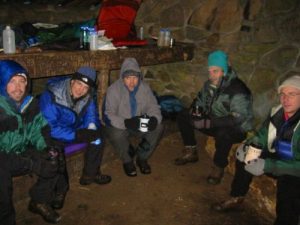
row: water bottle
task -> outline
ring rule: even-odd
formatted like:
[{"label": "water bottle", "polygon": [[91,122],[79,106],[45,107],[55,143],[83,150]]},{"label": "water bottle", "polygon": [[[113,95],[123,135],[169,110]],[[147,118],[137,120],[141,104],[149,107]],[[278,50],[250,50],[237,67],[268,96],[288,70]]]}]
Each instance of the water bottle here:
[{"label": "water bottle", "polygon": [[88,27],[84,26],[83,26],[81,27],[80,28],[80,48],[83,49],[88,49]]},{"label": "water bottle", "polygon": [[89,34],[89,44],[90,42],[89,47],[89,49],[92,51],[94,51],[98,49],[98,36],[96,31],[91,31]]},{"label": "water bottle", "polygon": [[4,53],[9,54],[15,53],[16,52],[15,39],[15,34],[13,30],[12,30],[10,26],[6,26],[6,27],[3,31],[3,43]]},{"label": "water bottle", "polygon": [[159,36],[158,35],[157,45],[158,47],[162,47],[164,44],[165,29],[161,28],[163,29],[160,29]]},{"label": "water bottle", "polygon": [[169,47],[170,46],[171,34],[170,30],[169,29],[165,29],[164,39],[163,42],[163,46],[165,47]]},{"label": "water bottle", "polygon": [[141,27],[139,29],[139,38],[140,40],[144,40],[144,29],[145,28]]}]

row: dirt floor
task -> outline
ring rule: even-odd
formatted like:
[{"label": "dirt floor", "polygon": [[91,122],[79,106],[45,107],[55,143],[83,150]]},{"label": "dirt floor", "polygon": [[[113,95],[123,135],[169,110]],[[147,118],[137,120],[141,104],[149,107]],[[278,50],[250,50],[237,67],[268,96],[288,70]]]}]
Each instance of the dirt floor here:
[{"label": "dirt floor", "polygon": [[[210,185],[206,183],[206,177],[210,169],[211,164],[211,160],[205,151],[200,151],[200,161],[194,164],[183,166],[175,166],[172,161],[181,151],[182,145],[179,133],[174,131],[166,133],[157,149],[149,161],[152,167],[152,175],[144,175],[139,172],[137,177],[128,177],[124,174],[121,162],[117,159],[105,165],[102,170],[103,173],[111,175],[113,179],[111,183],[106,185],[101,186],[94,184],[87,186],[80,186],[77,179],[73,179],[71,183],[71,188],[67,196],[65,207],[59,211],[62,217],[61,225],[152,225],[271,225],[273,220],[267,213],[255,210],[255,203],[251,199],[251,195],[249,195],[242,208],[233,212],[219,213],[212,211],[210,205],[227,197],[232,176],[228,174],[226,174],[222,184],[215,186]],[[17,207],[22,209],[17,209],[17,225],[33,225],[37,224],[42,225],[46,224],[40,216],[32,214],[26,210],[26,207]]]}]

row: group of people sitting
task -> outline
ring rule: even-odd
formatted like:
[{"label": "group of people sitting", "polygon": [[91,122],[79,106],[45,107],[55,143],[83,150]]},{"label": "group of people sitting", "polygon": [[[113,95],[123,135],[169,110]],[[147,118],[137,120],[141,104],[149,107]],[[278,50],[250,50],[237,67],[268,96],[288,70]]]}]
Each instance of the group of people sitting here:
[{"label": "group of people sitting", "polygon": [[[111,177],[101,173],[100,167],[104,149],[103,138],[107,138],[115,149],[122,162],[124,173],[131,178],[137,176],[137,166],[142,174],[152,174],[149,159],[161,139],[164,129],[160,107],[150,87],[143,79],[143,75],[137,60],[133,58],[126,58],[121,66],[120,77],[108,87],[103,107],[102,124],[99,119],[98,107],[94,99],[97,74],[93,68],[85,66],[81,67],[71,76],[51,78],[48,81],[46,90],[36,99],[29,94],[30,77],[25,68],[15,61],[9,60],[0,60],[0,178],[0,223],[4,225],[15,225],[15,212],[12,199],[12,177],[33,173],[37,175],[37,181],[30,190],[29,210],[42,216],[44,220],[50,223],[57,223],[62,219],[57,210],[62,209],[69,187],[69,181],[65,158],[65,147],[75,143],[86,143],[83,171],[79,181],[82,186],[94,183],[102,185],[111,182]],[[280,105],[273,109],[270,116],[254,136],[244,142],[237,152],[236,171],[232,186],[231,197],[227,200],[213,205],[213,210],[224,211],[239,206],[243,201],[247,193],[253,176],[269,175],[277,179],[277,214],[275,225],[297,225],[299,221],[300,195],[300,141],[298,124],[300,120],[300,74],[286,79],[278,88]],[[208,80],[198,94],[191,107],[179,113],[177,120],[185,148],[182,155],[175,160],[175,165],[183,165],[198,161],[197,146],[194,131],[198,130],[214,138],[216,151],[213,159],[214,165],[206,180],[210,184],[215,185],[221,182],[228,160],[228,155],[233,144],[242,142],[247,137],[247,132],[253,130],[252,96],[250,91],[228,64],[227,53],[217,50],[208,55]],[[262,153],[255,158],[244,160],[253,147]],[[131,143],[131,137],[137,138],[140,142],[136,145]]]}]

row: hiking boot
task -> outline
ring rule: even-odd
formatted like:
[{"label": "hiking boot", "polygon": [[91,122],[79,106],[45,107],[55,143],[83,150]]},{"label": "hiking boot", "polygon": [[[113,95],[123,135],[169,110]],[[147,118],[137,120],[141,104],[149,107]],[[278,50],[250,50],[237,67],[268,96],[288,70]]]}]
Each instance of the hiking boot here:
[{"label": "hiking boot", "polygon": [[61,219],[60,215],[54,210],[52,208],[50,205],[43,203],[37,203],[31,200],[27,209],[33,213],[41,215],[46,222],[51,223],[58,223]]},{"label": "hiking boot", "polygon": [[212,209],[219,212],[224,212],[232,210],[237,209],[241,206],[245,198],[246,197],[241,196],[239,197],[231,197],[227,200],[220,203],[215,203],[217,204],[212,205]]},{"label": "hiking boot", "polygon": [[59,193],[55,194],[54,200],[51,203],[52,208],[55,209],[62,209],[63,207],[66,194],[67,193]]},{"label": "hiking boot", "polygon": [[129,163],[124,163],[123,166],[124,171],[126,175],[132,177],[137,176],[137,173],[136,168],[133,162],[127,162]]},{"label": "hiking boot", "polygon": [[141,173],[146,174],[151,174],[151,168],[147,161],[148,160],[137,160],[136,163],[139,168],[141,172]]},{"label": "hiking boot", "polygon": [[221,168],[214,165],[212,168],[210,175],[207,178],[207,183],[214,185],[216,185],[220,183],[224,175],[224,168]]},{"label": "hiking boot", "polygon": [[98,174],[94,177],[91,177],[83,175],[81,177],[79,183],[82,185],[88,185],[92,183],[101,184],[99,185],[106,184],[110,183],[112,179],[111,180],[111,176],[108,175]]},{"label": "hiking boot", "polygon": [[184,148],[182,152],[182,156],[176,158],[174,164],[177,165],[184,165],[188,163],[194,163],[198,161],[198,157],[197,150],[196,146],[189,146]]}]

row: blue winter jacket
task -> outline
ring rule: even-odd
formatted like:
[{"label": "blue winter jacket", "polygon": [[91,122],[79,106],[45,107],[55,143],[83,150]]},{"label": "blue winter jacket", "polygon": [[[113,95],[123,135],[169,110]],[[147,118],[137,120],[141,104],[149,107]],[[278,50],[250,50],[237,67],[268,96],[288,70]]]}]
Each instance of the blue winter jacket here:
[{"label": "blue winter jacket", "polygon": [[76,137],[76,130],[80,129],[84,129],[88,128],[89,124],[94,123],[98,129],[100,126],[100,124],[98,112],[95,101],[92,97],[93,96],[91,92],[83,98],[75,102],[72,101],[70,94],[70,82],[71,78],[54,78],[49,80],[47,85],[47,89],[40,97],[40,107],[42,112],[44,116],[47,120],[50,125],[51,129],[51,136],[56,139],[62,141],[66,142],[70,142],[75,141]]}]

